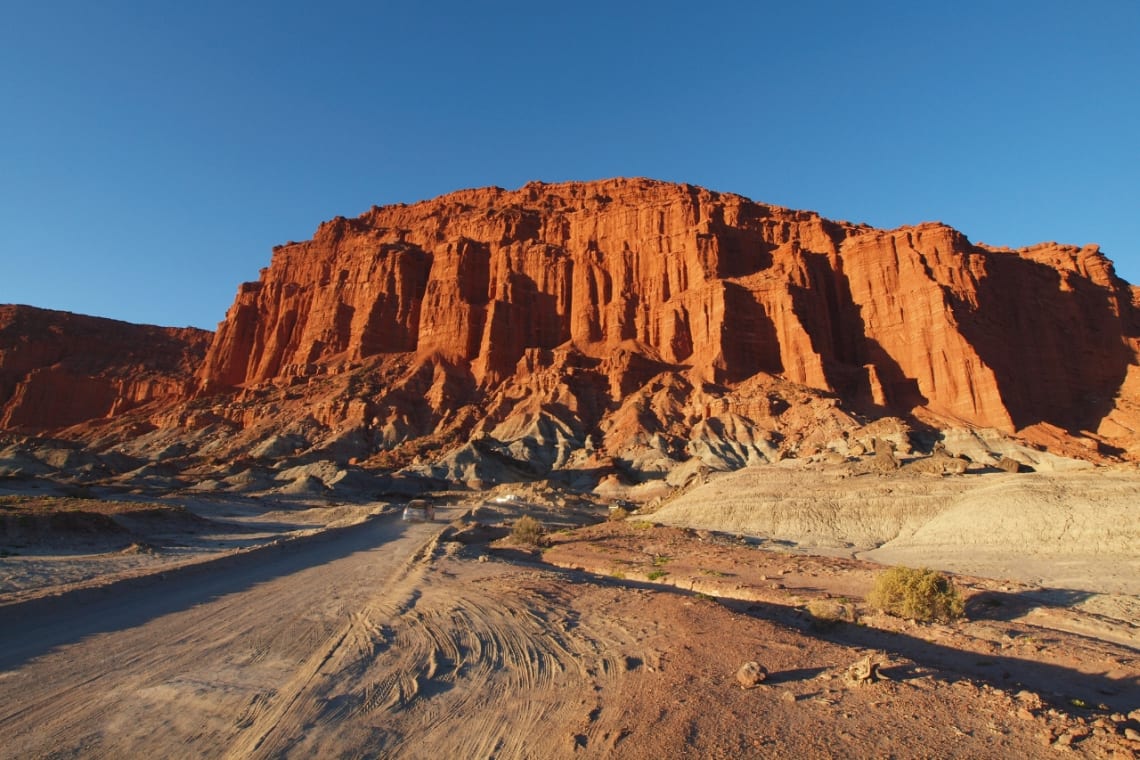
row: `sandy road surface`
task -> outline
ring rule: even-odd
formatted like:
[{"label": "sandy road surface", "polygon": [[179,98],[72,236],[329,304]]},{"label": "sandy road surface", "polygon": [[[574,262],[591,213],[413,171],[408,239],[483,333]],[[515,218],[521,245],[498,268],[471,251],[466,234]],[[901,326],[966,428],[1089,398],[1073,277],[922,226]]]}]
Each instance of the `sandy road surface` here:
[{"label": "sandy road surface", "polygon": [[440,513],[439,524],[408,524],[386,516],[313,540],[178,573],[86,592],[65,602],[53,598],[0,608],[0,757],[505,757],[564,756],[590,744],[596,753],[611,753],[630,731],[599,719],[603,683],[617,706],[624,704],[622,676],[643,663],[625,653],[634,636],[617,618],[578,619],[561,578],[496,561],[485,563],[449,559],[460,545],[440,546],[433,541],[451,515]]},{"label": "sandy road surface", "polygon": [[[234,562],[220,571],[198,570],[70,599],[0,608],[0,756],[25,758],[60,754],[122,757],[257,756],[277,753],[290,745],[292,738],[277,736],[278,726],[297,728],[328,710],[320,686],[329,676],[330,664],[385,646],[384,618],[403,603],[417,571],[416,556],[440,530],[441,524],[406,524],[386,516],[322,539]],[[376,688],[358,687],[371,698],[383,699]]]},{"label": "sandy road surface", "polygon": [[[812,586],[853,581],[840,572],[825,574],[821,559],[773,555],[766,561],[799,569],[786,573],[756,563],[758,549],[734,546],[731,551],[694,533],[629,522],[557,534],[561,568],[544,562],[542,554],[506,545],[464,544],[453,534],[434,540],[458,508],[435,524],[404,524],[389,515],[297,542],[167,574],[65,597],[0,607],[0,757],[400,757],[401,758],[1056,757],[1057,746],[1089,757],[1131,757],[1140,745],[1121,733],[1140,730],[1140,719],[1116,720],[1100,709],[1072,717],[1021,691],[1019,659],[1049,660],[1025,684],[1059,703],[1082,694],[1087,702],[1112,689],[1115,701],[1132,693],[1134,651],[1095,642],[1071,648],[1063,635],[1029,637],[1021,623],[997,618],[954,626],[904,626],[899,632],[853,626],[818,633],[790,608],[796,578]],[[739,610],[677,585],[655,585],[638,579],[664,567],[679,579],[686,566],[703,579],[767,589],[772,597]],[[872,652],[882,657],[887,679],[870,686],[848,685],[843,675],[850,664]],[[771,674],[763,688],[741,690],[733,676],[742,661],[759,660]],[[964,641],[970,632],[991,632],[996,643]],[[612,566],[646,568],[643,575],[612,574]],[[1093,693],[1073,692],[1071,686],[1091,685]],[[480,519],[495,519],[481,506]]]}]

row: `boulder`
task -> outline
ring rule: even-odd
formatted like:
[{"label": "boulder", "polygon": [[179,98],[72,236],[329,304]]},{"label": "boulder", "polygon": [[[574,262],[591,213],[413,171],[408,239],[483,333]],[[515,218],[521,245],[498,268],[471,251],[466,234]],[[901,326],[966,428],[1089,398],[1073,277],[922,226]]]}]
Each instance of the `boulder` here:
[{"label": "boulder", "polygon": [[738,683],[742,688],[747,689],[755,688],[765,681],[768,674],[766,669],[756,661],[749,661],[742,664],[736,673],[736,679]]}]

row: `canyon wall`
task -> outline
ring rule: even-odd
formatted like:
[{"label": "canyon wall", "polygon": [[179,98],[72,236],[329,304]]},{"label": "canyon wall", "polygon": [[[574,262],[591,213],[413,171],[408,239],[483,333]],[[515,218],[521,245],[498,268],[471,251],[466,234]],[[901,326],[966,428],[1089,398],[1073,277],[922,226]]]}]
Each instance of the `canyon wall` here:
[{"label": "canyon wall", "polygon": [[194,389],[194,373],[199,370],[213,334],[204,330],[155,327],[17,305],[0,305],[0,428],[33,432],[58,429],[89,420],[112,417],[151,402],[179,403]]},{"label": "canyon wall", "polygon": [[320,225],[312,240],[279,245],[257,281],[243,284],[217,333],[149,327],[23,307],[0,307],[0,429],[58,434],[112,448],[149,430],[138,445],[184,445],[225,463],[277,450],[395,469],[415,464],[433,477],[475,481],[488,457],[537,474],[559,468],[666,473],[683,461],[730,468],[831,449],[873,420],[899,415],[935,428],[995,428],[1062,452],[1140,458],[1140,291],[1119,279],[1096,246],[1039,245],[1013,251],[974,244],[951,227],[930,222],[888,231],[759,203],[735,195],[643,179],[463,190],[421,203],[374,208],[355,219],[337,218]]},{"label": "canyon wall", "polygon": [[763,373],[839,396],[862,409],[904,414],[919,410],[940,419],[1010,431],[1041,422],[1072,430],[1097,429],[1136,358],[1140,324],[1136,291],[1119,279],[1097,248],[1046,244],[1016,251],[972,245],[960,232],[933,222],[886,232],[690,186],[635,179],[462,191],[418,204],[375,208],[356,219],[337,218],[320,226],[312,240],[278,247],[258,281],[244,284],[211,345],[198,381],[203,392],[264,385],[347,368],[369,357],[403,352],[468,372],[475,386],[486,391],[534,368],[528,352],[564,349],[603,361],[629,353],[657,368],[611,380],[615,400],[662,367],[684,373],[694,384],[731,385]]}]

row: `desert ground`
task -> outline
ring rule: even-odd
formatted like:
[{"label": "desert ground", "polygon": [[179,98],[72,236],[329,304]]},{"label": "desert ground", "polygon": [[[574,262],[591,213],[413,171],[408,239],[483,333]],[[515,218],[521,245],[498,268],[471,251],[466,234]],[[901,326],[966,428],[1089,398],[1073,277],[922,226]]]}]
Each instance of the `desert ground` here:
[{"label": "desert ground", "polygon": [[[538,483],[435,495],[435,522],[403,522],[400,499],[262,498],[202,494],[65,496],[17,482],[0,490],[0,757],[709,757],[1095,757],[1132,758],[1140,751],[1140,476],[1134,467],[956,475],[854,470],[849,464],[801,461],[707,476],[666,497],[613,510],[614,502]],[[880,613],[865,602],[877,572],[894,562],[945,569],[966,598],[965,619],[927,624]],[[510,529],[524,514],[540,521],[546,531],[538,547],[514,542]],[[759,663],[768,677],[753,688],[742,688],[736,673],[747,662]],[[879,678],[855,677],[859,662]]]}]

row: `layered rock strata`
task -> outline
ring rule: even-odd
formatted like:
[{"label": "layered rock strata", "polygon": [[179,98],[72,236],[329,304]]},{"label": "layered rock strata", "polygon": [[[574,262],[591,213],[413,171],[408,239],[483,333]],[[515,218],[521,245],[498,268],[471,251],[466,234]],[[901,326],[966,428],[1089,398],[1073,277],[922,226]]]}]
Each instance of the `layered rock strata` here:
[{"label": "layered rock strata", "polygon": [[478,481],[488,477],[540,476],[553,470],[663,476],[682,481],[707,467],[728,468],[831,449],[838,455],[867,449],[859,433],[894,415],[937,428],[984,428],[1025,436],[1056,451],[1140,457],[1140,291],[1118,278],[1099,248],[1046,244],[1011,251],[978,244],[938,222],[882,231],[690,186],[635,179],[469,190],[410,205],[389,206],[320,224],[312,240],[278,246],[258,281],[243,284],[216,334],[143,327],[11,307],[0,312],[0,427],[39,432],[72,426],[69,436],[113,447],[129,437],[141,456],[146,445],[232,463],[237,458],[326,457],[393,469],[410,465],[429,477]]},{"label": "layered rock strata", "polygon": [[976,245],[946,225],[931,223],[889,231],[845,223],[689,186],[638,179],[463,191],[422,203],[375,208],[356,219],[337,218],[320,226],[312,240],[278,247],[258,282],[243,284],[207,355],[201,388],[253,387],[351,366],[371,356],[407,353],[468,373],[474,386],[486,391],[555,363],[571,377],[576,362],[599,361],[614,404],[664,370],[681,371],[695,385],[734,385],[762,373],[835,394],[864,408],[904,413],[920,410],[939,418],[1009,431],[1042,422],[1073,430],[1095,430],[1136,358],[1140,324],[1136,291],[1115,276],[1110,263],[1097,248],[1047,244],[1014,251]]},{"label": "layered rock strata", "polygon": [[194,388],[195,378],[212,338],[211,332],[190,328],[164,328],[15,305],[0,305],[0,429],[36,431],[54,430],[90,420],[113,417],[150,403],[176,404],[185,399]]}]

